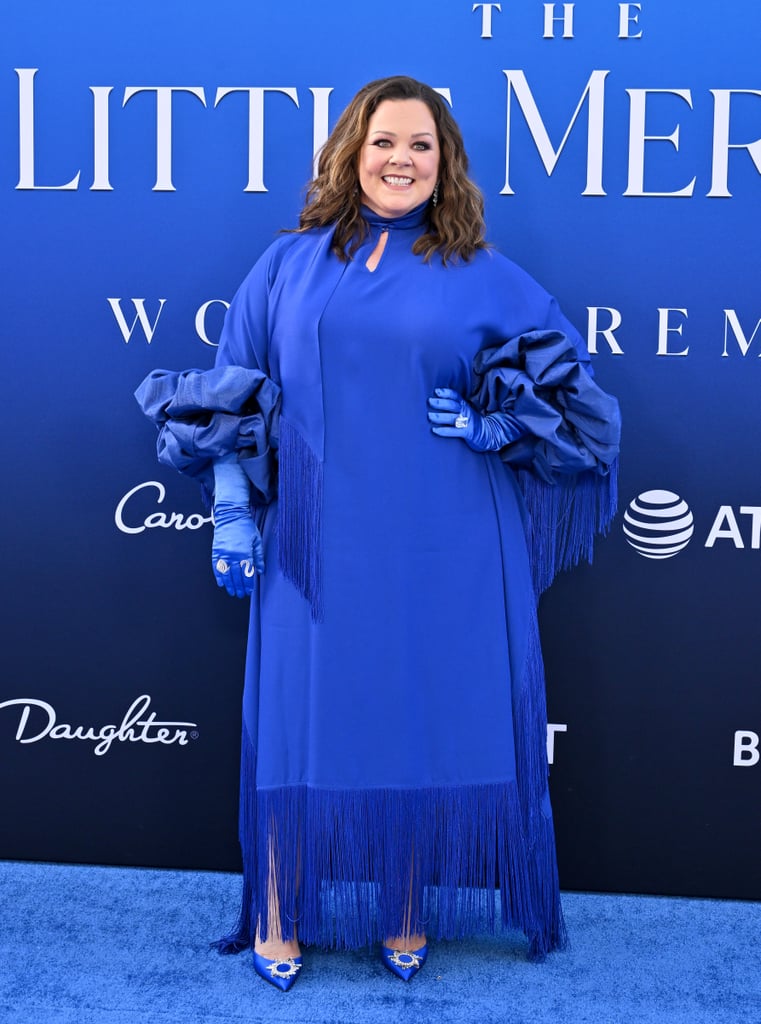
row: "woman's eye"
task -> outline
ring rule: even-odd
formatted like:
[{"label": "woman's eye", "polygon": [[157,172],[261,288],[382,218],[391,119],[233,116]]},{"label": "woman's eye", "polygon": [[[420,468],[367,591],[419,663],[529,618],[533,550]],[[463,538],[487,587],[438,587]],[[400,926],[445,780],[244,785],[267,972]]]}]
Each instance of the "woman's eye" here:
[{"label": "woman's eye", "polygon": [[427,150],[431,148],[429,143],[424,142],[419,142],[414,144],[414,148],[418,150],[423,151]]},{"label": "woman's eye", "polygon": [[392,145],[389,139],[379,139],[374,141],[374,145],[380,147],[386,148]]}]

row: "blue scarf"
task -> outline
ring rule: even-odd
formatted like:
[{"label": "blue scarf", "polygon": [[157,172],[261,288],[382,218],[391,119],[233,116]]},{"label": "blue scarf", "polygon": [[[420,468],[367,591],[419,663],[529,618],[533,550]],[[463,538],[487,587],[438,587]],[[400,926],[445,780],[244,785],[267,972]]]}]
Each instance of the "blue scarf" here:
[{"label": "blue scarf", "polygon": [[[273,284],[271,299],[271,336],[274,340],[272,358],[279,368],[280,379],[288,379],[288,387],[283,391],[280,429],[278,511],[278,544],[280,569],[310,603],[313,620],[319,621],[323,614],[321,587],[321,533],[324,439],[324,412],[319,332],[322,315],[347,267],[332,251],[334,228],[330,226],[297,236],[285,259],[287,266]],[[363,205],[361,214],[372,230],[418,230],[426,223],[428,206],[427,201],[399,218],[384,218]]]}]

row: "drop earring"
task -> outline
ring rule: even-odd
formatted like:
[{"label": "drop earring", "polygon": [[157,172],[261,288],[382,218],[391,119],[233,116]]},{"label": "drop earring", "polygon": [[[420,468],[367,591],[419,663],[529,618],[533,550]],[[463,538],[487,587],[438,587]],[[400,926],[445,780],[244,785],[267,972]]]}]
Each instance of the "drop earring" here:
[{"label": "drop earring", "polygon": [[435,208],[438,202],[439,192],[439,183],[437,182],[434,187],[434,189],[431,198],[432,204]]}]

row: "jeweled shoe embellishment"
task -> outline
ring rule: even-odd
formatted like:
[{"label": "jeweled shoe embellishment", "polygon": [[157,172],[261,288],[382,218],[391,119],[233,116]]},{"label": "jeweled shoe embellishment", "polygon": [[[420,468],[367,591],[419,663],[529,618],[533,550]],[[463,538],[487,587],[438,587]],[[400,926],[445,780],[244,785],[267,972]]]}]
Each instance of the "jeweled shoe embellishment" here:
[{"label": "jeweled shoe embellishment", "polygon": [[396,966],[405,970],[412,968],[419,969],[422,962],[420,957],[414,952],[394,950],[392,955],[386,957]]},{"label": "jeweled shoe embellishment", "polygon": [[426,944],[414,951],[393,949],[385,946],[381,947],[383,963],[390,971],[402,980],[408,981],[418,972],[425,962],[428,954],[428,946]]},{"label": "jeweled shoe embellishment", "polygon": [[289,958],[282,960],[275,960],[268,964],[266,968],[270,973],[272,977],[287,978],[294,976],[302,966],[300,962],[297,964],[293,958]]}]

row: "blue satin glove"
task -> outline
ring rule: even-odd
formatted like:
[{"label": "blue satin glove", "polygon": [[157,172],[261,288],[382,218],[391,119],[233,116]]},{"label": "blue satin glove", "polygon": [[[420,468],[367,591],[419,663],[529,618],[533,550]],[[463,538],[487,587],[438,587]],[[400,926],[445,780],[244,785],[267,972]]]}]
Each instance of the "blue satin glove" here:
[{"label": "blue satin glove", "polygon": [[431,432],[444,437],[458,437],[464,440],[473,451],[480,452],[497,451],[525,435],[528,431],[515,416],[507,412],[498,412],[486,414],[480,413],[457,392],[448,388],[436,388],[433,396],[428,399],[428,419],[433,424]]},{"label": "blue satin glove", "polygon": [[225,588],[230,595],[242,598],[252,595],[255,571],[262,573],[264,569],[263,546],[261,537],[250,512],[250,489],[248,480],[236,457],[234,453],[214,460],[215,498],[213,510],[214,530],[212,549],[212,567],[218,586]]}]

